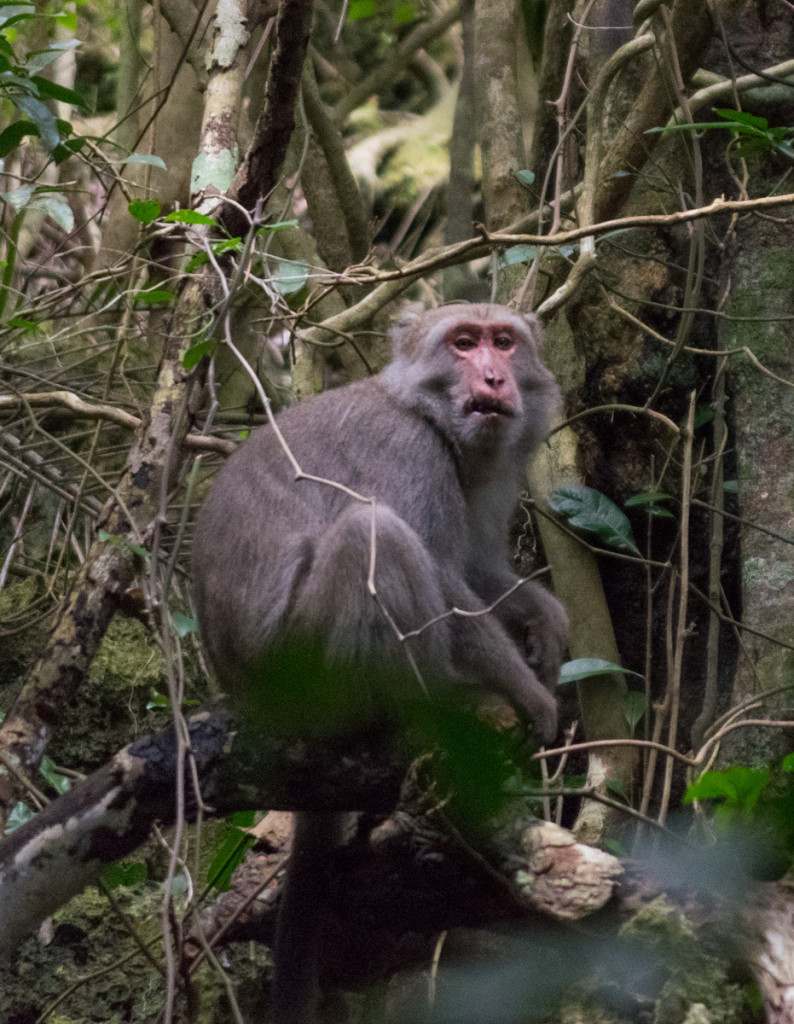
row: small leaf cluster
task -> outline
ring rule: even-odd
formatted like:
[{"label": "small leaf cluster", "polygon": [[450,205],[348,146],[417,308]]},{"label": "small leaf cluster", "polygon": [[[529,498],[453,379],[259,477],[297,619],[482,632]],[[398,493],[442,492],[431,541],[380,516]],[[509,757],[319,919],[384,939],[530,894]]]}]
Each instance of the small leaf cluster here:
[{"label": "small leaf cluster", "polygon": [[788,158],[794,158],[794,149],[792,145],[793,129],[783,126],[770,127],[766,118],[742,111],[726,108],[715,108],[714,113],[722,120],[709,122],[700,122],[671,125],[649,129],[647,133],[667,133],[675,131],[704,131],[727,130],[735,134],[738,149],[742,158],[772,152],[776,152]]},{"label": "small leaf cluster", "polygon": [[730,842],[742,855],[746,869],[760,877],[775,878],[788,871],[794,859],[794,754],[788,754],[778,766],[771,769],[734,765],[725,770],[709,770],[690,785],[685,793],[684,802],[707,801],[712,805],[714,830],[718,839]]},{"label": "small leaf cluster", "polygon": [[0,157],[4,157],[16,147],[25,136],[37,136],[58,164],[81,147],[85,140],[71,137],[72,131],[71,124],[56,118],[47,104],[47,100],[56,100],[86,108],[85,100],[79,93],[51,81],[40,74],[41,70],[78,45],[77,39],[51,42],[44,48],[27,52],[23,58],[18,57],[13,45],[17,38],[17,25],[35,18],[49,17],[61,20],[74,20],[74,15],[40,13],[33,4],[16,2],[12,0],[0,0],[0,97],[9,100],[20,117],[8,125],[0,134]]}]

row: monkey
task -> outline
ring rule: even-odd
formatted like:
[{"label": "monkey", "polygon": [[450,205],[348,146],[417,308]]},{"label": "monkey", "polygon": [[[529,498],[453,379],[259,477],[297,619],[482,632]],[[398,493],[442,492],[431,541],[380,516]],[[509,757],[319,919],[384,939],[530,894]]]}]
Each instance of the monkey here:
[{"label": "monkey", "polygon": [[[540,584],[519,581],[509,564],[508,521],[520,489],[526,458],[544,439],[560,396],[554,377],[541,360],[542,331],[538,319],[498,305],[455,303],[401,321],[392,332],[393,359],[379,375],[326,392],[281,412],[275,422],[306,478],[298,478],[273,426],[262,426],[230,457],[215,481],[199,513],[193,543],[193,590],[203,642],[221,684],[246,711],[262,715],[263,726],[305,738],[327,731],[340,735],[387,713],[394,689],[446,688],[464,695],[479,686],[502,695],[549,742],[557,731],[554,691],[567,634],[567,616],[560,602]],[[318,930],[291,918],[306,917],[308,876],[316,876],[324,832],[333,832],[329,815],[298,815],[295,844],[276,935],[273,1019],[280,1024],[302,1024],[313,1019],[317,982],[298,960],[311,957]],[[291,691],[283,651],[319,651],[320,678],[307,700]],[[327,701],[323,689],[346,691]],[[488,613],[462,617],[451,609]],[[290,901],[301,908],[290,916]]]}]

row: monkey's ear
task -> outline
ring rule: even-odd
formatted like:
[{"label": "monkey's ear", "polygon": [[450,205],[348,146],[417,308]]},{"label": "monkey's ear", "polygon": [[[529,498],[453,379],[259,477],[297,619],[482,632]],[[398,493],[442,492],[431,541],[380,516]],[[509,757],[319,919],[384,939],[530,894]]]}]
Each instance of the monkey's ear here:
[{"label": "monkey's ear", "polygon": [[524,320],[529,329],[530,335],[538,351],[541,350],[545,341],[545,332],[539,317],[535,313],[529,312],[519,312],[519,316]]},{"label": "monkey's ear", "polygon": [[422,307],[410,305],[401,310],[399,319],[391,327],[390,334],[392,341],[392,357],[409,356],[411,347],[410,343],[416,325],[422,315]]}]

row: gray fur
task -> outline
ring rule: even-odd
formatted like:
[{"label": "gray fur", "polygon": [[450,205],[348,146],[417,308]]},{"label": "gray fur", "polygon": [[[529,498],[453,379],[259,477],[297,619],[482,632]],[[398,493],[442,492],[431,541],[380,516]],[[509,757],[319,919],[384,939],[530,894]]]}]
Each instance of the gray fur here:
[{"label": "gray fur", "polygon": [[[394,329],[394,361],[377,377],[331,391],[280,414],[279,425],[303,472],[337,481],[376,501],[376,584],[380,601],[403,634],[452,609],[479,610],[506,592],[516,580],[506,560],[508,520],[522,480],[526,458],[544,437],[560,396],[553,377],[540,359],[541,330],[537,320],[499,306],[455,304],[429,312]],[[381,674],[392,685],[419,687],[404,649],[367,587],[373,509],[322,483],[296,479],[272,429],[258,430],[226,463],[200,512],[193,545],[194,591],[203,641],[222,684],[246,706],[256,705],[266,724],[286,685],[275,669],[261,673],[269,652],[291,642],[320,641],[328,665],[358,666],[362,671],[328,672],[328,685],[349,687],[350,726],[334,718],[332,729],[351,728],[383,707],[384,693],[355,696]],[[544,588],[526,583],[486,617],[447,617],[408,642],[415,662],[431,684],[474,684],[501,693],[549,739],[556,732],[556,706],[553,694],[568,626],[562,606]],[[518,389],[514,416],[472,416],[466,414],[467,378],[449,340],[458,325],[503,324],[517,341],[511,364]],[[288,962],[277,966],[275,1019],[284,1024],[312,1019],[313,964],[295,963],[295,949],[314,947],[317,929],[285,909],[278,944]]]}]

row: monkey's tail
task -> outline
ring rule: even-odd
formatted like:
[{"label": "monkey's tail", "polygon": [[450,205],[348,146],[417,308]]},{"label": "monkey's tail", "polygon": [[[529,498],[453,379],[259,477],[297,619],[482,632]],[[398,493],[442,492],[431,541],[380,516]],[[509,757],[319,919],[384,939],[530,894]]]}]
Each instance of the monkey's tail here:
[{"label": "monkey's tail", "polygon": [[271,996],[271,1019],[274,1024],[315,1024],[319,995],[318,961],[319,943],[328,897],[328,856],[339,843],[344,817],[336,812],[302,812],[295,815],[295,829],[285,885],[282,893],[275,938],[275,968]]}]

